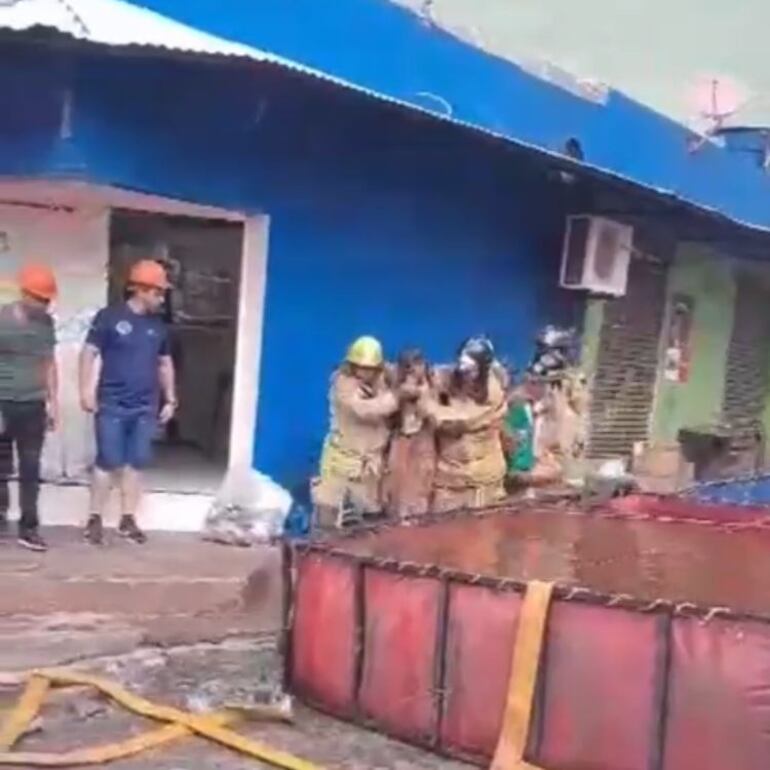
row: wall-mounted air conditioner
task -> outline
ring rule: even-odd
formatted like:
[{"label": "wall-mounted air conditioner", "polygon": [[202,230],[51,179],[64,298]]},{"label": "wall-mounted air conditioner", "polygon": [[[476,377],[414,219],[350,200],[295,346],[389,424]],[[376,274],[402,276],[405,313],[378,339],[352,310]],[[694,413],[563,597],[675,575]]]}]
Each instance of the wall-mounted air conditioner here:
[{"label": "wall-mounted air conditioner", "polygon": [[568,216],[561,265],[560,286],[567,289],[584,290],[598,294],[621,296],[625,294],[633,240],[633,227],[606,218],[584,215]]}]

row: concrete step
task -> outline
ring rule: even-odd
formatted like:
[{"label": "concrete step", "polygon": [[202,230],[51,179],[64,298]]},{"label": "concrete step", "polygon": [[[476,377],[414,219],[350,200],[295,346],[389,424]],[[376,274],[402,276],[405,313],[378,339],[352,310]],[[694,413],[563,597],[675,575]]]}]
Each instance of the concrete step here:
[{"label": "concrete step", "polygon": [[59,664],[96,656],[120,654],[142,645],[172,645],[219,641],[228,637],[275,631],[280,627],[280,555],[276,548],[242,549],[203,542],[195,535],[156,533],[145,546],[135,546],[115,538],[102,549],[83,543],[79,530],[55,527],[44,531],[52,549],[43,555],[24,551],[9,539],[0,548],[0,671]]},{"label": "concrete step", "polygon": [[143,643],[143,632],[141,628],[108,618],[85,614],[74,616],[63,613],[48,617],[19,617],[0,619],[0,671],[7,672],[60,665],[91,657],[125,654]]},{"label": "concrete step", "polygon": [[[142,526],[149,531],[198,533],[201,529],[214,498],[213,494],[173,492],[154,490],[148,490],[143,499],[140,514]],[[42,522],[47,526],[66,526],[79,527],[84,524],[89,510],[89,491],[86,483],[62,484],[43,483],[41,487],[40,507]],[[107,519],[118,520],[118,494],[113,494],[109,502]],[[17,484],[11,484],[11,518],[16,519],[18,515]]]},{"label": "concrete step", "polygon": [[80,532],[72,528],[48,528],[44,532],[52,549],[46,554],[36,554],[20,549],[11,538],[0,545],[0,614],[44,614],[59,611],[155,615],[189,613],[230,609],[249,603],[256,612],[281,594],[278,583],[280,557],[277,549],[268,547],[244,549],[204,542],[196,535],[155,533],[145,546],[137,546],[113,536],[105,547],[96,548],[82,541]]},{"label": "concrete step", "polygon": [[24,672],[36,668],[66,665],[95,658],[123,655],[142,647],[174,647],[207,643],[215,644],[227,640],[258,637],[273,631],[263,627],[258,616],[245,613],[221,613],[197,616],[138,616],[126,617],[88,613],[55,613],[47,616],[16,616],[0,618],[0,682],[14,672]]}]

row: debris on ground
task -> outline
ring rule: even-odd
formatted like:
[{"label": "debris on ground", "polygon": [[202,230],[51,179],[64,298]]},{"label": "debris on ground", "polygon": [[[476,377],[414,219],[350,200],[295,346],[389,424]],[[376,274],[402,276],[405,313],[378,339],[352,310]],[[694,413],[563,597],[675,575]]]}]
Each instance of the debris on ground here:
[{"label": "debris on ground", "polygon": [[[139,650],[128,655],[80,663],[76,669],[115,680],[130,691],[150,700],[185,709],[199,697],[215,708],[224,703],[257,703],[281,698],[281,667],[275,637],[266,636],[179,648]],[[246,720],[234,727],[239,733],[322,766],[350,770],[385,768],[403,770],[464,770],[465,766],[399,743],[372,732],[322,716],[299,704],[294,707],[294,724]],[[83,688],[55,691],[48,697],[42,715],[42,730],[23,739],[18,746],[22,750],[59,752],[124,740],[154,725]],[[193,738],[182,738],[157,749],[103,766],[115,770],[257,770],[268,766],[227,749]],[[78,714],[90,714],[85,720],[79,719]],[[17,689],[10,702],[19,696]],[[93,708],[97,702],[104,708]]]}]

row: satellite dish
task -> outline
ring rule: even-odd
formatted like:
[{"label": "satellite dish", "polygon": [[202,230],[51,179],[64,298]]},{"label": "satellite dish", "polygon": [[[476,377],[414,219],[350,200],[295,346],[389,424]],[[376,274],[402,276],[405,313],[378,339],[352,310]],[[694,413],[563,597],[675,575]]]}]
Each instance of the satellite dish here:
[{"label": "satellite dish", "polygon": [[726,122],[742,109],[751,99],[750,91],[744,84],[728,75],[718,74],[705,74],[698,77],[690,87],[688,96],[689,110],[695,117],[695,130],[701,135],[691,144],[690,151],[697,151],[701,147],[723,128]]},{"label": "satellite dish", "polygon": [[738,112],[750,99],[750,91],[745,85],[729,76],[716,74],[700,76],[691,86],[689,97],[691,112],[697,115],[699,119],[711,127],[720,128],[726,120]]}]

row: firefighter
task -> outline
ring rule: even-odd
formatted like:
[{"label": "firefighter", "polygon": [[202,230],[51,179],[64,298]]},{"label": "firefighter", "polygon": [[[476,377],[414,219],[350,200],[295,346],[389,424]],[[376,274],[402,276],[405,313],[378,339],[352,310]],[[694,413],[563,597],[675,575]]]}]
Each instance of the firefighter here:
[{"label": "firefighter", "polygon": [[317,522],[321,527],[328,528],[340,525],[345,514],[349,512],[354,516],[364,516],[382,512],[382,485],[385,463],[385,455],[389,441],[391,417],[398,411],[399,401],[386,382],[381,342],[370,336],[359,337],[349,348],[345,360],[333,376],[329,394],[330,416],[330,428],[324,444],[320,464],[320,474],[313,487],[313,497]]},{"label": "firefighter", "polygon": [[51,303],[57,295],[57,285],[53,272],[47,266],[30,264],[22,268],[18,276],[19,300],[0,307],[0,529],[6,530],[9,504],[8,478],[12,475],[14,444],[18,455],[21,516],[18,531],[18,543],[25,548],[40,552],[48,548],[39,532],[38,507],[40,462],[46,431],[55,429],[58,417],[58,379],[54,352],[55,342],[54,325],[49,312]]},{"label": "firefighter", "polygon": [[494,351],[486,339],[480,338],[464,343],[443,394],[438,400],[429,396],[421,400],[421,408],[435,426],[437,437],[437,457],[433,507],[437,513],[465,508],[476,509],[492,505],[503,498],[506,469],[503,442],[503,423],[508,408],[503,380],[495,371]]}]

